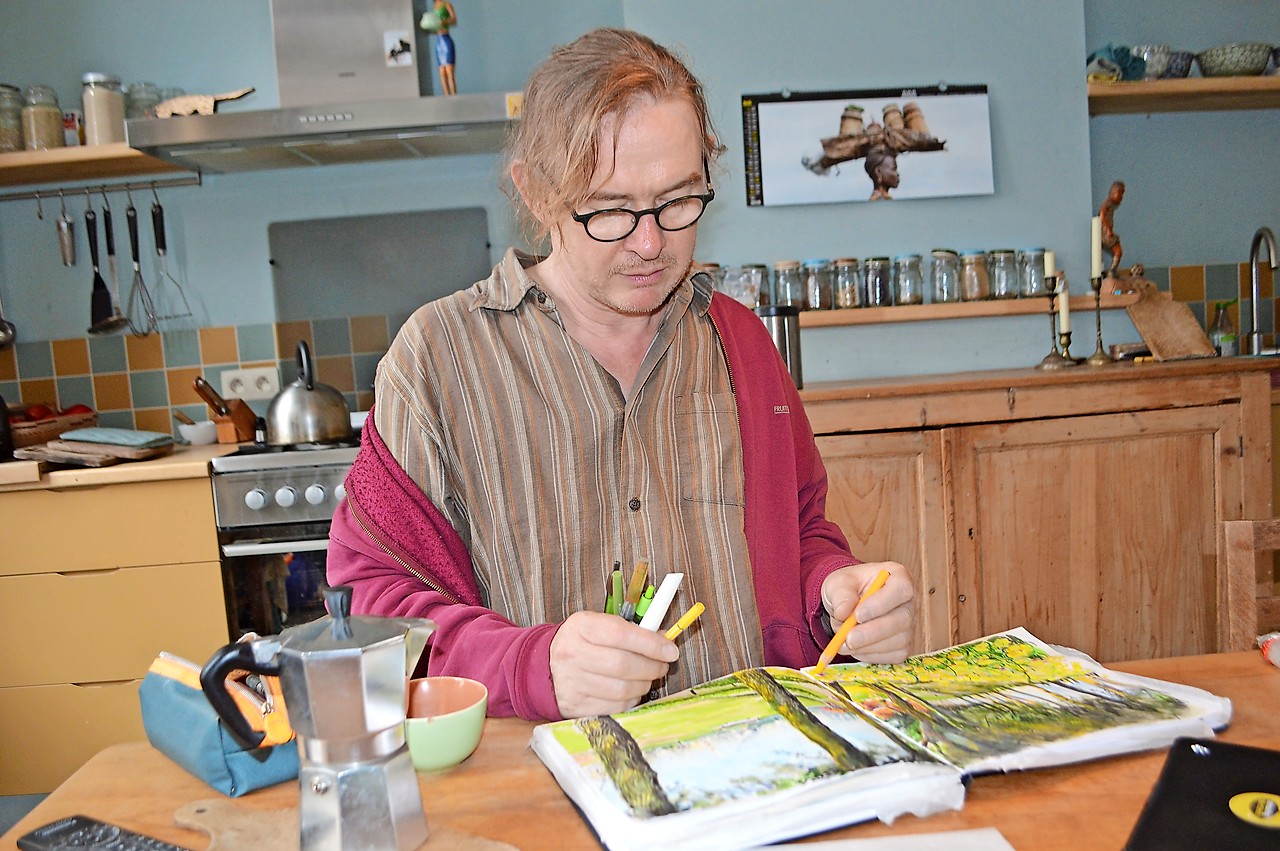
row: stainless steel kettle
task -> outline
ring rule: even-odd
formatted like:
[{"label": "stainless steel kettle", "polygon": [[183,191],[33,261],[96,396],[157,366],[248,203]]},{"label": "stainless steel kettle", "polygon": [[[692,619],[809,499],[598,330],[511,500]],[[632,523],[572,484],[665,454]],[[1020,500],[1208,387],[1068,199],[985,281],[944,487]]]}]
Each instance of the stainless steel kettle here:
[{"label": "stainless steel kettle", "polygon": [[297,343],[298,378],[279,392],[270,402],[266,419],[267,443],[274,446],[314,443],[332,443],[351,439],[350,409],[341,393],[333,387],[317,382],[309,348],[304,340]]},{"label": "stainless steel kettle", "polygon": [[350,615],[351,587],[339,585],[324,592],[330,616],[284,630],[279,636],[229,644],[217,651],[201,671],[200,680],[209,702],[225,722],[229,731],[246,746],[255,747],[262,739],[239,712],[224,683],[233,669],[279,677],[290,722],[297,735],[299,754],[301,848],[306,851],[358,849],[415,849],[427,839],[428,831],[417,779],[405,740],[408,680],[436,624],[421,618],[387,618]]}]

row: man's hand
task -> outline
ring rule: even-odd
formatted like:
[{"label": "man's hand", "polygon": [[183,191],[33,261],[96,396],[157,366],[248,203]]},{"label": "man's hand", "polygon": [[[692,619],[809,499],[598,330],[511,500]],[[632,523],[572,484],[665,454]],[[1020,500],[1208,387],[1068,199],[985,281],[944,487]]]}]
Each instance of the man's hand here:
[{"label": "man's hand", "polygon": [[580,611],[567,618],[553,638],[550,649],[550,663],[554,689],[560,713],[566,718],[615,713],[634,707],[650,690],[653,682],[666,675],[669,665],[680,657],[676,645],[659,634],[643,629],[616,616],[596,612]]},{"label": "man's hand", "polygon": [[823,605],[835,630],[851,614],[862,594],[881,569],[889,571],[890,577],[883,587],[864,602],[858,609],[858,624],[850,632],[839,652],[869,663],[894,663],[903,661],[910,654],[914,622],[914,589],[906,568],[895,562],[855,564],[835,571],[824,580],[821,592]]}]

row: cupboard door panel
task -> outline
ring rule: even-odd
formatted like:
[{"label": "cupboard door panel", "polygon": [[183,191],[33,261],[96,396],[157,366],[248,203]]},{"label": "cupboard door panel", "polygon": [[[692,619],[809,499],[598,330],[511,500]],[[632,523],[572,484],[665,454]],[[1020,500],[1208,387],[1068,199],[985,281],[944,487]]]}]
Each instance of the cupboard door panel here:
[{"label": "cupboard door panel", "polygon": [[945,451],[955,470],[956,560],[960,641],[1021,625],[1046,641],[1075,647],[1103,661],[1205,653],[1226,648],[1220,606],[1226,606],[1225,580],[1219,589],[1218,521],[1237,517],[1241,509],[1238,409],[1230,405],[969,427],[947,431]]},{"label": "cupboard door panel", "polygon": [[816,438],[827,470],[829,487],[825,514],[844,531],[854,555],[865,561],[897,561],[909,568],[917,591],[916,624],[912,653],[941,648],[951,644],[944,493],[940,434],[934,431],[829,436]]}]

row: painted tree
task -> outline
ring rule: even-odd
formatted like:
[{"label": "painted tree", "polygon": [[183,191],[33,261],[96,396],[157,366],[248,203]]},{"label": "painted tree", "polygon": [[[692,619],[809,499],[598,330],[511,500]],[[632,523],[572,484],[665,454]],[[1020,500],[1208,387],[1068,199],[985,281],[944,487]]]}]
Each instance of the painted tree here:
[{"label": "painted tree", "polygon": [[762,697],[780,715],[807,738],[826,751],[840,768],[849,771],[875,765],[874,757],[861,751],[830,729],[806,708],[802,702],[779,684],[768,672],[761,669],[751,669],[737,672],[733,675]]},{"label": "painted tree", "polygon": [[628,805],[637,815],[654,816],[676,813],[676,808],[667,797],[660,784],[656,773],[647,761],[639,745],[626,729],[611,716],[596,716],[578,719],[575,724],[586,736],[606,773]]}]

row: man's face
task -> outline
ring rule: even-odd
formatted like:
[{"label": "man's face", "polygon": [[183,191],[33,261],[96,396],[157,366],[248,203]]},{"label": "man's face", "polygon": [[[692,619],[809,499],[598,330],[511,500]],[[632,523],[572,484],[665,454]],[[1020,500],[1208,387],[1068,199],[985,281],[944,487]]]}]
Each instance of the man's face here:
[{"label": "man's face", "polygon": [[571,215],[612,208],[649,209],[679,197],[707,192],[698,124],[692,107],[684,100],[645,100],[636,103],[621,120],[615,149],[613,140],[616,118],[607,119],[600,128],[599,164],[590,195],[579,210],[565,210],[552,226],[553,257],[559,253],[570,274],[566,283],[600,309],[630,316],[650,315],[660,309],[688,272],[695,248],[697,224],[680,231],[662,231],[653,215],[644,216],[630,235],[613,243],[594,241]]}]

